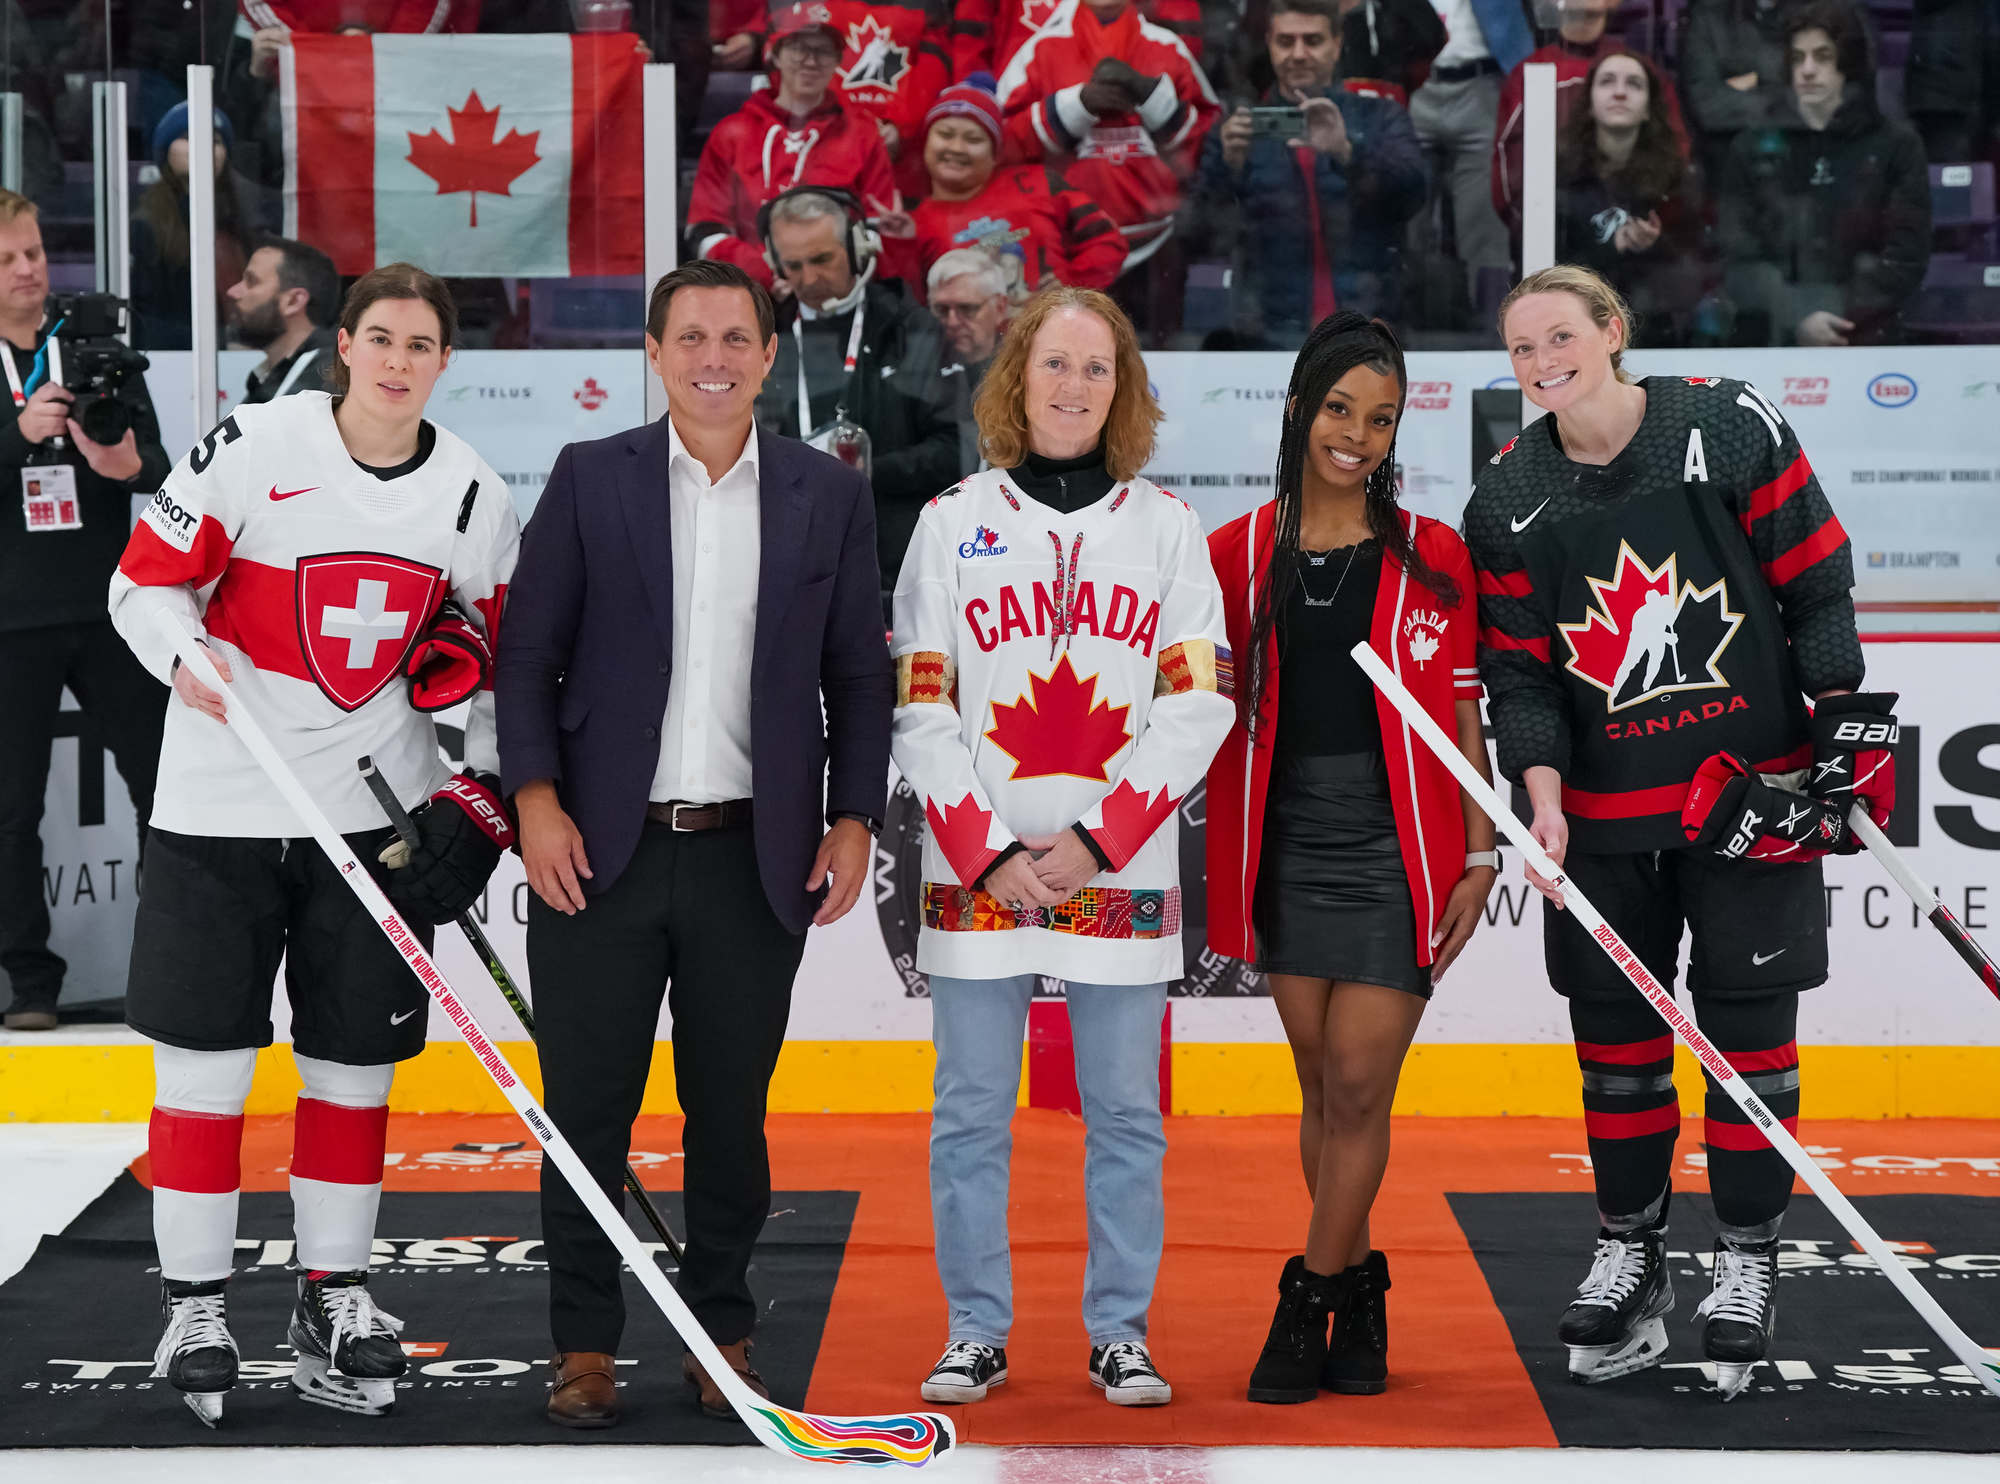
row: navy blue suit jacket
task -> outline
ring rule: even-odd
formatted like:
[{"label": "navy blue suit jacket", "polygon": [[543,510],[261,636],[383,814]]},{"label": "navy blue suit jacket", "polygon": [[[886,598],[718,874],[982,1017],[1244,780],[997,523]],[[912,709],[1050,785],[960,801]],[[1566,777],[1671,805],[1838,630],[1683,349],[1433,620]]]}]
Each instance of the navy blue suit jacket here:
[{"label": "navy blue suit jacket", "polygon": [[[554,779],[561,804],[579,828],[593,874],[584,887],[593,896],[611,887],[629,863],[640,836],[661,746],[660,730],[672,680],[673,577],[668,482],[669,428],[665,417],[655,423],[562,449],[524,536],[500,631],[495,677],[499,752],[506,794],[535,779]],[[818,902],[804,885],[828,819],[839,813],[884,818],[894,682],[882,620],[873,502],[868,483],[857,471],[792,439],[757,431],[761,550],[751,679],[751,734],[755,846],[761,880],[773,910],[791,932],[805,931]]]}]

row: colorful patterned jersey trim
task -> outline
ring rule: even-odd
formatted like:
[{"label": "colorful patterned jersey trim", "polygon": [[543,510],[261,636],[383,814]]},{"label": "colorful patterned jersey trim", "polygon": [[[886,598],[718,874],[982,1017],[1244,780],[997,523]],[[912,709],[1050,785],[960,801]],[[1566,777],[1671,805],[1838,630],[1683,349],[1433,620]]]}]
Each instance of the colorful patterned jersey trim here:
[{"label": "colorful patterned jersey trim", "polygon": [[1162,889],[1084,888],[1056,907],[1011,909],[986,892],[953,884],[926,882],[923,891],[923,921],[925,926],[944,932],[1008,931],[1018,928],[1034,928],[1077,936],[1121,940],[1154,940],[1180,932],[1183,902],[1180,887]]},{"label": "colorful patterned jersey trim", "polygon": [[1155,697],[1179,694],[1197,690],[1213,691],[1227,697],[1234,694],[1234,671],[1232,651],[1209,640],[1195,639],[1173,644],[1162,651],[1159,657],[1154,690]]},{"label": "colorful patterned jersey trim", "polygon": [[896,657],[896,707],[921,703],[947,704],[956,707],[956,667],[948,655],[932,651],[914,651]]}]

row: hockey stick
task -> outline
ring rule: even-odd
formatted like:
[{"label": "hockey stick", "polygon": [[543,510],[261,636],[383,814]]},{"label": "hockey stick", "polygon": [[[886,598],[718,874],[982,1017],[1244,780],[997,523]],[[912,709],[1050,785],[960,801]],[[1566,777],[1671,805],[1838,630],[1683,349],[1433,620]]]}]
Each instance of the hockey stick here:
[{"label": "hockey stick", "polygon": [[1685,1013],[1565,873],[1548,856],[1525,827],[1366,642],[1355,645],[1350,654],[1434,754],[1449,768],[1461,786],[1522,854],[1527,865],[1561,891],[1565,906],[1696,1056],[1717,1083],[1753,1121],[1948,1348],[1988,1392],[2000,1397],[2000,1358],[1977,1345],[1942,1309],[1758,1096]]},{"label": "hockey stick", "polygon": [[[480,958],[499,991],[520,1022],[531,1043],[537,1038],[531,1009],[494,948],[469,911],[456,916],[455,923]],[[405,851],[415,851],[420,839],[416,825],[370,757],[363,756],[356,765],[371,792],[391,822]],[[648,1222],[678,1265],[685,1261],[684,1252],[628,1160],[624,1170],[624,1188],[635,1197]]]},{"label": "hockey stick", "polygon": [[370,873],[297,780],[255,718],[216,671],[197,639],[173,614],[157,614],[158,629],[199,681],[228,699],[227,730],[243,744],[306,827],[365,908],[475,1054],[694,1356],[759,1441],[779,1453],[816,1460],[874,1466],[925,1465],[955,1445],[955,1431],[949,1419],[933,1412],[880,1417],[834,1417],[791,1411],[756,1395],[737,1376],[562,1135],[377,886]]},{"label": "hockey stick", "polygon": [[1849,826],[1893,879],[1992,993],[2000,998],[2000,968],[1910,866],[1907,859],[1874,822],[1862,805],[1856,803],[1848,817]]}]

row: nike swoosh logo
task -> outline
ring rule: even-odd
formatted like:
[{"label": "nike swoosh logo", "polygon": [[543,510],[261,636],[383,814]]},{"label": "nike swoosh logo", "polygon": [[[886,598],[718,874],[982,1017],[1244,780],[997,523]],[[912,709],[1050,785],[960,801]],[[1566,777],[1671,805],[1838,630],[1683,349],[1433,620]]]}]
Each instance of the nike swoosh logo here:
[{"label": "nike swoosh logo", "polygon": [[1531,524],[1550,501],[1546,498],[1537,508],[1524,518],[1517,520],[1510,520],[1510,525],[1513,532],[1518,534]]},{"label": "nike swoosh logo", "polygon": [[290,491],[278,491],[274,485],[269,492],[269,499],[273,501],[282,501],[315,490],[320,487],[307,487]]},{"label": "nike swoosh logo", "polygon": [[1753,966],[1762,966],[1789,950],[1781,949],[1769,954],[1761,954],[1753,953],[1751,957]]},{"label": "nike swoosh logo", "polygon": [[418,1012],[414,1009],[398,1014],[392,1014],[390,1020],[392,1025],[399,1025]]}]

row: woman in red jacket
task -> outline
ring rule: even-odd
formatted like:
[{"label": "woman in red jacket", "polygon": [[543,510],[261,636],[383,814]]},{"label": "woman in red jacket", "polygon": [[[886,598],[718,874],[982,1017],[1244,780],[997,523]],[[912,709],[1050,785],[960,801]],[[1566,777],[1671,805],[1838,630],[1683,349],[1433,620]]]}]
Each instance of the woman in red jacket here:
[{"label": "woman in red jacket", "polygon": [[1276,1315],[1249,1384],[1250,1401],[1303,1402],[1321,1390],[1370,1395],[1386,1388],[1386,1259],[1370,1247],[1368,1216],[1387,1162],[1390,1106],[1402,1064],[1435,981],[1476,928],[1498,867],[1493,828],[1348,656],[1353,644],[1366,639],[1489,778],[1478,700],[1474,575],[1466,547],[1446,525],[1396,509],[1394,441],[1407,383],[1401,346],[1382,323],[1345,311],[1319,323],[1298,356],[1287,397],[1273,502],[1217,530],[1209,541],[1239,672],[1238,721],[1208,773],[1208,935],[1215,951],[1252,961],[1268,975],[1302,1088],[1301,1159],[1314,1206],[1303,1253],[1285,1264]]}]

